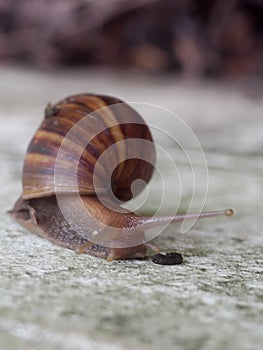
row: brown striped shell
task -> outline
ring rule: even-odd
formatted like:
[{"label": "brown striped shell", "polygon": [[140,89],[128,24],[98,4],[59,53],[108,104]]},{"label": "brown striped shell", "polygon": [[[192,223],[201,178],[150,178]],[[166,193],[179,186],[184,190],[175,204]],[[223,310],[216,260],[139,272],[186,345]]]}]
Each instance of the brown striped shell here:
[{"label": "brown striped shell", "polygon": [[[56,193],[70,193],[78,191],[83,195],[95,195],[93,172],[100,155],[109,147],[115,144],[107,159],[103,159],[102,163],[97,166],[96,173],[99,179],[98,183],[101,190],[107,192],[109,185],[109,172],[111,172],[111,181],[110,185],[115,196],[121,200],[129,200],[132,196],[131,185],[135,179],[142,179],[147,183],[152,175],[155,158],[155,150],[150,131],[141,116],[131,107],[114,97],[88,94],[71,96],[46,109],[44,120],[35,134],[28,147],[24,163],[23,176],[23,198],[28,199],[52,196]],[[138,138],[150,141],[145,147],[141,147],[142,159],[136,158],[127,159],[128,149],[123,140]],[[115,108],[111,109],[102,107],[112,106],[120,103],[121,108]],[[54,178],[59,172],[59,180],[55,183]],[[118,164],[114,171],[112,172],[112,164]],[[76,174],[77,174],[77,187],[76,189]]]}]

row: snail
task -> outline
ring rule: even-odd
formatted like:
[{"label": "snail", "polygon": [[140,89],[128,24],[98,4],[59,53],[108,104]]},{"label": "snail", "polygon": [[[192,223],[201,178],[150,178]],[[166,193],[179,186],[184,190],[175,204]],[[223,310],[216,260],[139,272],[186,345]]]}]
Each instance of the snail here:
[{"label": "snail", "polygon": [[[231,209],[173,216],[141,216],[120,207],[118,203],[129,200],[142,189],[132,189],[133,182],[141,178],[147,184],[153,175],[155,156],[155,148],[150,130],[140,115],[126,103],[114,97],[90,94],[81,94],[68,97],[53,105],[49,104],[45,111],[45,118],[29,144],[25,157],[22,178],[23,192],[11,211],[11,215],[23,226],[54,243],[81,253],[85,253],[111,261],[117,259],[145,258],[149,249],[159,253],[160,249],[145,239],[145,230],[160,225],[179,222],[186,219],[201,218],[223,215],[230,216],[234,213]],[[128,140],[144,140],[144,146],[133,146],[131,156]],[[64,218],[66,210],[77,226],[71,225],[71,219]],[[107,106],[122,106],[122,109],[107,109]],[[107,150],[108,159],[99,157]],[[60,210],[66,202],[66,209]],[[139,151],[141,156],[136,155]]]}]

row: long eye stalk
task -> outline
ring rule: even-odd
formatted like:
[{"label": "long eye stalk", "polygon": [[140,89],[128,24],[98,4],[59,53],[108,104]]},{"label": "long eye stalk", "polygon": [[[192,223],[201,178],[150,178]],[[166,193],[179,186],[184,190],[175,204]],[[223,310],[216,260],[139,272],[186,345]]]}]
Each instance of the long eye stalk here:
[{"label": "long eye stalk", "polygon": [[143,216],[138,220],[138,223],[142,225],[144,229],[152,228],[164,224],[174,223],[181,222],[185,220],[197,219],[213,217],[220,216],[226,216],[231,217],[234,213],[232,209],[225,209],[227,210],[211,211],[206,211],[199,213],[185,214],[181,214],[173,216],[156,216],[151,217]]}]

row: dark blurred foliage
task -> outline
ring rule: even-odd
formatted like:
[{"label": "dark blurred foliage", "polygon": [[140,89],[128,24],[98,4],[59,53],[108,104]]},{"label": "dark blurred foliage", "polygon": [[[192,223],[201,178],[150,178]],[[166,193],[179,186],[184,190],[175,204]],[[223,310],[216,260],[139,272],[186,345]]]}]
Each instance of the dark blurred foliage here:
[{"label": "dark blurred foliage", "polygon": [[41,67],[84,65],[101,65],[122,68],[137,68],[151,72],[177,72],[192,77],[203,76],[228,77],[262,75],[263,49],[263,0],[114,0],[0,0],[0,62],[22,62]]}]

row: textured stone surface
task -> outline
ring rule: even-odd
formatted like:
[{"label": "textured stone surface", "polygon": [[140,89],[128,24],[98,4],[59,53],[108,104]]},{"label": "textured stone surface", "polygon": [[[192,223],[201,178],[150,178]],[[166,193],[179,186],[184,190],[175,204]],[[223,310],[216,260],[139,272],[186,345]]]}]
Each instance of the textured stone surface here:
[{"label": "textured stone surface", "polygon": [[[261,349],[263,341],[262,329],[263,319],[263,231],[262,227],[263,171],[263,160],[262,96],[257,88],[241,88],[237,91],[233,86],[208,83],[184,83],[177,80],[114,75],[107,72],[45,73],[2,67],[0,87],[1,148],[0,251],[0,348],[5,350],[22,349],[160,349]],[[177,226],[171,226],[155,242],[165,251],[178,251],[184,255],[184,264],[176,266],[158,266],[149,261],[118,261],[111,263],[92,257],[80,255],[56,246],[28,232],[11,219],[5,212],[12,207],[21,190],[20,177],[23,156],[28,142],[41,120],[46,103],[83,90],[118,95],[126,100],[154,103],[170,109],[180,115],[193,129],[205,150],[209,171],[209,189],[205,208],[213,209],[231,207],[235,208],[236,214],[233,218],[216,218],[197,222],[189,232],[176,234]],[[167,182],[171,189],[171,197],[166,199],[163,210],[167,211],[174,204],[173,177],[167,168]],[[149,188],[153,198],[146,210],[151,211],[160,193],[157,179]],[[187,188],[182,197],[181,210],[187,206],[188,197]],[[167,143],[167,148],[176,155],[177,150]],[[160,157],[159,161],[165,170],[165,162]]]}]

